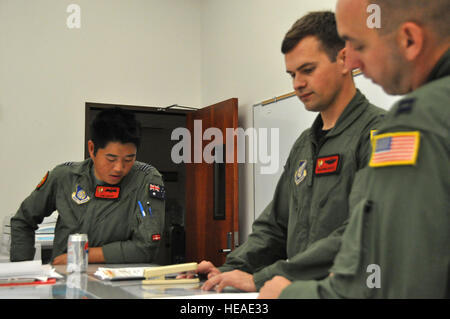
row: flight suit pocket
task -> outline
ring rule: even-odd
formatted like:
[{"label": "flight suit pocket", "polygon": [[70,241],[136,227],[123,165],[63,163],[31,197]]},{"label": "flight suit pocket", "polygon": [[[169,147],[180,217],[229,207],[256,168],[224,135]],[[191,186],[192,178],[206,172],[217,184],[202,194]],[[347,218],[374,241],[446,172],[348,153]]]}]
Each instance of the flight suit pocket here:
[{"label": "flight suit pocket", "polygon": [[355,275],[359,270],[364,248],[364,233],[366,225],[367,214],[371,212],[373,208],[373,201],[365,199],[356,204],[355,211],[352,215],[349,223],[343,235],[341,248],[335,259],[334,265],[330,270],[331,273],[346,275]]},{"label": "flight suit pocket", "polygon": [[137,230],[138,236],[142,238],[146,245],[150,245],[151,246],[159,244],[161,240],[163,235],[164,215],[164,201],[159,199],[151,199],[141,205],[144,210],[144,213],[138,214],[137,226]]}]

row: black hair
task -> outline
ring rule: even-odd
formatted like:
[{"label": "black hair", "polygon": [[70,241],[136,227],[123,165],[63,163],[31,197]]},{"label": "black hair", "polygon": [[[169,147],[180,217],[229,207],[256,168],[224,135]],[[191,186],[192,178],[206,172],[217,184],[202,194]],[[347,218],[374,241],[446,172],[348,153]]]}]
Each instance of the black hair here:
[{"label": "black hair", "polygon": [[345,42],[338,36],[335,15],[332,11],[318,11],[316,12],[311,12],[296,21],[289,31],[287,33],[283,41],[281,50],[283,54],[288,53],[295,48],[300,41],[309,36],[315,36],[320,41],[322,49],[328,56],[331,62],[335,62],[338,54],[345,46]]},{"label": "black hair", "polygon": [[98,149],[106,147],[109,142],[119,142],[123,144],[131,143],[135,145],[138,150],[141,138],[141,124],[136,120],[135,116],[132,112],[124,110],[118,107],[102,110],[94,119],[91,124],[90,132],[91,134],[91,139],[94,144],[94,156]]}]

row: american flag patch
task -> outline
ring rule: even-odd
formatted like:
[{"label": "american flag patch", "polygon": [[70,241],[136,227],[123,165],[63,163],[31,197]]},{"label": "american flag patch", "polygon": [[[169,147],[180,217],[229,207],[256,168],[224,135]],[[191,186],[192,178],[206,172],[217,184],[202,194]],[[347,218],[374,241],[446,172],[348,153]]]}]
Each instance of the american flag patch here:
[{"label": "american flag patch", "polygon": [[371,159],[369,165],[371,167],[378,167],[400,165],[413,165],[416,163],[418,154],[420,138],[420,134],[417,130],[416,132],[400,132],[382,134],[373,136],[372,144],[373,150]]}]

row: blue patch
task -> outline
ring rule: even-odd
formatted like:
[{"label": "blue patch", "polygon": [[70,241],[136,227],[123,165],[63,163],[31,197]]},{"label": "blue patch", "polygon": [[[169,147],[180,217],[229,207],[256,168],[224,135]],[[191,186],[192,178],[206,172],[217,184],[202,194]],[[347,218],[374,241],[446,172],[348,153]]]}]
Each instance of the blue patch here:
[{"label": "blue patch", "polygon": [[72,193],[72,199],[79,205],[87,202],[91,199],[90,198],[87,194],[81,187],[82,186],[77,185],[77,187],[76,192]]},{"label": "blue patch", "polygon": [[378,140],[377,139],[376,146],[375,152],[377,153],[380,152],[388,151],[391,149],[392,137],[386,137]]}]

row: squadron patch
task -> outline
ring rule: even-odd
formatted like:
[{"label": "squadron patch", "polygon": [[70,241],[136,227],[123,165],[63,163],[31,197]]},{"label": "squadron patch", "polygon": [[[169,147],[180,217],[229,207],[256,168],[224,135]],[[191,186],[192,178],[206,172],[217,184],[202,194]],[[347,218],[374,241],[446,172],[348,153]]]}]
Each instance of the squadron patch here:
[{"label": "squadron patch", "polygon": [[340,170],[341,164],[341,156],[339,155],[329,155],[331,156],[321,157],[316,160],[315,171],[315,175],[318,176],[334,174],[338,174]]},{"label": "squadron patch", "polygon": [[420,141],[420,132],[416,131],[412,132],[404,132],[388,133],[375,136],[372,142],[372,154],[369,166],[374,167],[392,166],[401,165],[415,165],[417,160]]},{"label": "squadron patch", "polygon": [[44,177],[43,177],[39,183],[36,187],[36,190],[38,190],[44,185],[48,178],[49,172],[47,172]]},{"label": "squadron patch", "polygon": [[90,199],[85,190],[82,189],[81,186],[77,185],[76,191],[73,193],[72,194],[72,198],[78,205],[83,204],[89,201]]},{"label": "squadron patch", "polygon": [[150,183],[149,186],[149,193],[151,197],[153,197],[164,200],[165,198],[165,187],[160,185]]},{"label": "squadron patch", "polygon": [[298,185],[304,180],[307,175],[306,164],[307,166],[307,161],[305,160],[301,160],[299,164],[299,166],[295,173],[295,181],[296,185]]},{"label": "squadron patch", "polygon": [[95,196],[96,198],[109,199],[118,199],[120,194],[120,187],[102,186],[96,186]]}]

